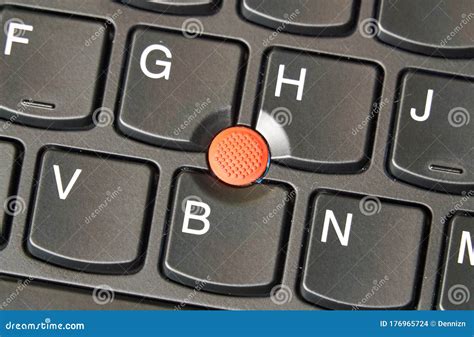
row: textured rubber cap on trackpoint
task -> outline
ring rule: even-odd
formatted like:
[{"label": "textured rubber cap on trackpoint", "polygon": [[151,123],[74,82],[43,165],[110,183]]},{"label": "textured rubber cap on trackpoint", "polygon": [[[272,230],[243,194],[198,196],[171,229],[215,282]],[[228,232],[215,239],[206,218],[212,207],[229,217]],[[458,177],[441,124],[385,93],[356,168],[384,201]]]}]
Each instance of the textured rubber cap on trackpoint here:
[{"label": "textured rubber cap on trackpoint", "polygon": [[237,186],[246,186],[251,184],[263,177],[267,170],[269,163],[270,156],[268,146],[264,138],[256,131],[250,128],[242,126],[238,126],[225,129],[218,134],[213,140],[209,148],[208,157],[210,168],[217,178],[230,185]]}]

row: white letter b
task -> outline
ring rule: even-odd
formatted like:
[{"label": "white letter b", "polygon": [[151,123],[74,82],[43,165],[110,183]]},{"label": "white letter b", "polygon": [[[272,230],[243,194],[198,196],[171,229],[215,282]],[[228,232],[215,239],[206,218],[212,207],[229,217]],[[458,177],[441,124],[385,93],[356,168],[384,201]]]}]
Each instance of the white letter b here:
[{"label": "white letter b", "polygon": [[[202,235],[208,232],[210,228],[210,223],[208,219],[207,219],[211,211],[210,207],[206,203],[193,200],[189,200],[186,202],[185,213],[183,223],[182,232],[195,235]],[[189,228],[190,219],[201,221],[203,225],[201,229],[195,229]],[[203,208],[205,213],[201,214],[193,214],[192,209]]]}]

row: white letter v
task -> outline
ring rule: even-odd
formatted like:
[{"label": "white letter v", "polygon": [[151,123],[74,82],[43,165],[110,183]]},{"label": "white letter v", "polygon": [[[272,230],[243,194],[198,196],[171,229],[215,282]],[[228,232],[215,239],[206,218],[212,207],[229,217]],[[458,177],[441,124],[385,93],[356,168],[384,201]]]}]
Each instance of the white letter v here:
[{"label": "white letter v", "polygon": [[59,197],[60,199],[65,200],[67,197],[78,178],[82,171],[81,169],[76,169],[76,170],[73,175],[65,190],[63,188],[61,176],[60,171],[60,169],[58,165],[53,165],[54,173],[56,181]]}]

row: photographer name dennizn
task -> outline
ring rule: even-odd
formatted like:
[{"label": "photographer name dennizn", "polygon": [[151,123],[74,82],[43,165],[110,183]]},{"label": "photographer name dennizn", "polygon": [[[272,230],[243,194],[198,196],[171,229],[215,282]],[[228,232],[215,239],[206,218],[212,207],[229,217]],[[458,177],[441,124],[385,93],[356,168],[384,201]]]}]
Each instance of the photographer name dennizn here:
[{"label": "photographer name dennizn", "polygon": [[466,322],[464,321],[444,321],[438,320],[437,325],[439,327],[466,327]]}]

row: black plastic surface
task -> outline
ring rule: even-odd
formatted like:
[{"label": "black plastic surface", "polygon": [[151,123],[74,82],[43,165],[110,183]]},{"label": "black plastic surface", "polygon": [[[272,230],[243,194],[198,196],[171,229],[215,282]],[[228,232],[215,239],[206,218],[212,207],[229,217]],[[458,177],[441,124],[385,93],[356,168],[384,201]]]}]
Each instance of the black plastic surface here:
[{"label": "black plastic surface", "polygon": [[146,247],[150,216],[155,200],[149,196],[156,189],[157,172],[152,166],[125,158],[115,158],[104,154],[83,152],[77,153],[67,149],[48,149],[41,156],[35,194],[35,201],[31,214],[31,226],[28,237],[28,249],[32,254],[45,261],[81,271],[110,274],[123,274],[134,273],[142,267]]},{"label": "black plastic surface", "polygon": [[[57,13],[26,10],[7,6],[1,9],[2,22],[7,33],[3,35],[0,69],[3,80],[0,87],[0,117],[17,122],[52,129],[81,129],[93,127],[93,112],[99,107],[104,81],[106,76],[109,51],[109,40],[113,35],[113,27],[102,20]],[[7,39],[10,29],[16,39],[20,40]],[[10,28],[11,23],[23,24],[16,29]]]},{"label": "black plastic surface", "polygon": [[218,131],[229,126],[236,121],[239,102],[238,96],[245,79],[241,75],[245,72],[246,46],[231,40],[205,38],[189,33],[152,30],[147,27],[141,27],[132,33],[129,58],[127,66],[121,102],[119,127],[125,133],[137,139],[161,146],[190,151],[204,151],[212,139]]},{"label": "black plastic surface", "polygon": [[474,310],[474,299],[470,291],[474,286],[474,276],[473,272],[474,260],[474,251],[470,248],[474,242],[474,222],[471,214],[460,212],[452,219],[450,225],[448,247],[445,256],[443,276],[439,307],[445,310]]},{"label": "black plastic surface", "polygon": [[321,0],[317,1],[311,0],[281,0],[277,1],[269,0],[242,0],[241,5],[242,13],[248,20],[276,30],[299,34],[322,36],[344,35],[354,28],[356,13],[356,9],[360,0]]},{"label": "black plastic surface", "polygon": [[425,247],[424,243],[428,238],[429,233],[426,227],[427,219],[425,211],[419,207],[397,204],[392,201],[354,195],[336,194],[332,192],[320,192],[315,199],[311,222],[311,230],[305,260],[301,289],[304,297],[313,303],[335,309],[341,308],[352,309],[378,309],[389,308],[393,309],[412,308],[416,300],[419,278],[419,267],[424,264]]},{"label": "black plastic surface", "polygon": [[474,20],[473,4],[471,0],[451,0],[435,2],[431,0],[396,0],[381,0],[378,18],[380,30],[379,35],[380,39],[398,48],[404,48],[411,51],[425,54],[429,56],[453,57],[468,58],[474,55],[473,25],[469,24]]},{"label": "black plastic surface", "polygon": [[[380,104],[369,163],[362,171],[356,174],[336,174],[318,173],[288,168],[283,165],[271,165],[267,178],[274,181],[288,184],[295,190],[294,209],[280,282],[291,291],[291,298],[283,304],[274,303],[271,297],[230,297],[194,289],[169,280],[160,273],[158,267],[162,261],[161,253],[165,243],[165,227],[174,174],[183,167],[207,168],[205,153],[175,151],[125,137],[116,124],[108,123],[82,131],[60,131],[27,127],[6,119],[1,120],[0,137],[20,141],[25,151],[17,195],[25,201],[25,210],[14,217],[7,245],[0,252],[0,270],[3,274],[30,276],[37,280],[79,286],[92,289],[99,284],[106,284],[120,293],[178,302],[184,301],[209,307],[228,309],[322,309],[303,300],[299,287],[299,282],[308,226],[308,210],[311,198],[317,190],[324,189],[349,192],[423,205],[428,209],[430,234],[426,242],[426,258],[419,270],[420,281],[414,308],[429,309],[437,307],[447,230],[446,218],[455,208],[474,212],[474,201],[472,197],[442,193],[396,180],[388,171],[388,151],[395,119],[398,81],[401,73],[408,68],[421,69],[458,76],[474,77],[474,64],[471,60],[456,58],[429,57],[399,49],[367,35],[361,28],[365,20],[377,17],[376,1],[362,1],[358,11],[356,28],[349,36],[330,38],[311,37],[284,33],[273,34],[273,30],[248,22],[241,14],[239,1],[223,1],[219,11],[213,15],[199,17],[205,34],[221,38],[237,39],[248,46],[248,57],[246,61],[245,78],[236,113],[238,124],[250,125],[256,120],[262,65],[267,47],[291,48],[378,63],[384,70]],[[155,195],[157,201],[153,211],[143,267],[136,274],[120,276],[83,273],[49,264],[33,257],[28,253],[25,242],[28,225],[27,210],[31,208],[36,164],[45,144],[79,148],[151,161],[160,167],[160,180]],[[121,96],[120,84],[127,58],[128,36],[137,25],[165,29],[181,30],[187,17],[160,14],[130,7],[114,1],[102,0],[52,0],[48,1],[26,0],[5,1],[0,0],[0,4],[17,4],[103,20],[109,19],[114,29],[113,43],[109,45],[110,60],[101,103],[105,112],[114,111],[108,116],[117,117]],[[365,130],[367,121],[347,119],[343,126]],[[57,53],[69,54],[63,47]],[[4,34],[0,39],[4,45]],[[413,135],[415,141],[419,135]]]},{"label": "black plastic surface", "polygon": [[474,111],[474,96],[469,94],[474,85],[473,79],[448,76],[444,74],[428,73],[416,69],[412,69],[402,76],[400,87],[400,101],[398,105],[397,120],[394,130],[393,147],[390,162],[390,168],[394,175],[399,178],[428,189],[432,189],[450,193],[465,194],[474,189],[474,160],[472,154],[474,146],[474,123],[470,123],[470,111]]},{"label": "black plastic surface", "polygon": [[208,15],[218,10],[219,6],[220,0],[121,0],[125,4],[160,13],[176,14],[181,15]]},{"label": "black plastic surface", "polygon": [[16,142],[11,142],[0,139],[0,156],[1,160],[0,165],[0,205],[4,206],[0,214],[0,248],[7,242],[9,234],[12,217],[23,210],[23,200],[16,199],[16,192],[17,180],[21,163],[21,157]]},{"label": "black plastic surface", "polygon": [[[286,166],[315,172],[336,173],[356,173],[364,168],[370,160],[373,131],[375,126],[380,90],[383,79],[382,71],[374,64],[369,64],[361,60],[348,60],[323,54],[314,54],[299,50],[272,49],[269,53],[265,68],[257,125],[257,129],[269,142],[273,160]],[[348,121],[367,121],[366,127],[355,132]]]},{"label": "black plastic surface", "polygon": [[201,307],[195,307],[186,305],[169,303],[161,301],[151,301],[142,297],[125,296],[120,294],[107,293],[98,300],[97,291],[67,286],[35,281],[28,278],[18,279],[2,275],[0,278],[0,297],[8,299],[2,303],[1,308],[5,310],[169,310],[206,309]]},{"label": "black plastic surface", "polygon": [[290,221],[293,199],[295,194],[284,187],[266,183],[244,188],[230,187],[210,176],[208,172],[191,172],[183,171],[176,179],[176,185],[167,233],[168,240],[163,258],[163,269],[165,274],[175,281],[192,286],[201,283],[202,289],[218,293],[241,296],[269,296],[272,287],[279,284],[287,239],[290,228]]}]

